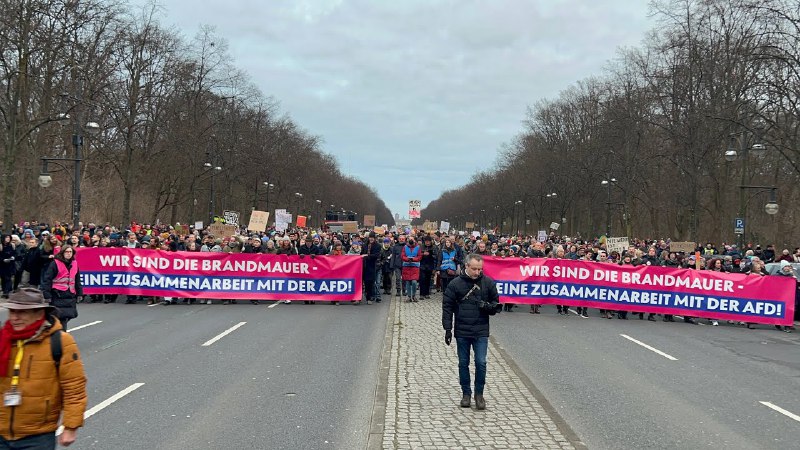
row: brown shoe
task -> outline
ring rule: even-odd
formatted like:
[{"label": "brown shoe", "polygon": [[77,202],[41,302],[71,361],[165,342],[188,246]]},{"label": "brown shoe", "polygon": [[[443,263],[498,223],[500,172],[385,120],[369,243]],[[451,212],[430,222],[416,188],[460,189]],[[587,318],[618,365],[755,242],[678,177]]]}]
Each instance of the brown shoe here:
[{"label": "brown shoe", "polygon": [[486,406],[486,403],[483,395],[475,395],[476,407],[479,410],[485,410]]},{"label": "brown shoe", "polygon": [[461,398],[460,406],[463,408],[469,408],[471,403],[471,399],[469,395],[463,395],[462,400]]}]

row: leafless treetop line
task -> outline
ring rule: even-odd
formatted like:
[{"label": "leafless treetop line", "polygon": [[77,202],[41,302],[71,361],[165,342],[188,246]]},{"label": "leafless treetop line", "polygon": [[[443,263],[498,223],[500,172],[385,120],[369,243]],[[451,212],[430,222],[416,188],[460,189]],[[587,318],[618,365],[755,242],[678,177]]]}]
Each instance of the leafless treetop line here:
[{"label": "leafless treetop line", "polygon": [[[82,220],[126,224],[133,220],[141,222],[167,222],[205,220],[227,208],[244,212],[254,208],[283,208],[317,216],[331,205],[364,214],[376,214],[378,223],[393,223],[390,212],[373,189],[356,179],[343,175],[335,158],[321,150],[321,137],[311,135],[278,108],[278,101],[261,93],[232,62],[223,39],[205,26],[189,42],[157,22],[161,11],[155,6],[136,11],[120,3],[96,0],[0,0],[0,109],[2,153],[3,220],[7,224],[29,219],[71,221],[71,162],[62,169],[51,163],[53,186],[44,190],[37,183],[42,157],[73,157],[73,128],[92,120],[100,125],[100,133],[83,140],[81,215]],[[216,186],[214,211],[209,211],[212,175]]]},{"label": "leafless treetop line", "polygon": [[[658,24],[638,48],[622,49],[602,74],[577,82],[553,99],[541,101],[530,107],[521,133],[501,150],[493,167],[476,174],[463,186],[445,192],[422,211],[423,219],[448,219],[458,225],[470,221],[512,232],[534,233],[557,221],[569,235],[597,236],[605,233],[607,208],[613,235],[734,243],[733,221],[745,206],[747,225],[746,241],[782,245],[800,242],[797,224],[800,168],[799,124],[800,106],[800,3],[796,0],[683,0],[652,2],[652,10]],[[772,217],[764,212],[770,191],[740,189],[739,185],[776,187],[780,212]]]}]

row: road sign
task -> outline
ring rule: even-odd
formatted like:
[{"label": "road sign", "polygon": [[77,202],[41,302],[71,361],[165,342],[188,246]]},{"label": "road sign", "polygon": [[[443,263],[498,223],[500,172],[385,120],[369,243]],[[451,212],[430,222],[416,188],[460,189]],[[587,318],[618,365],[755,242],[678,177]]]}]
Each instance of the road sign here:
[{"label": "road sign", "polygon": [[734,222],[734,233],[737,234],[744,234],[745,226],[745,220],[742,218],[736,218]]}]

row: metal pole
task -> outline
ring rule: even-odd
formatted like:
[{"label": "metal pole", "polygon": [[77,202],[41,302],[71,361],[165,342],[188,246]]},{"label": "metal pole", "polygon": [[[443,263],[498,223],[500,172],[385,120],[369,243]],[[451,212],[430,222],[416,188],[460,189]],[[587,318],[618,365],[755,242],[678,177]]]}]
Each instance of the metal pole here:
[{"label": "metal pole", "polygon": [[745,187],[747,179],[746,176],[748,168],[748,151],[744,131],[742,131],[740,138],[740,146],[742,161],[742,171],[740,187],[739,212],[739,216],[744,220],[744,228],[742,233],[739,237],[739,250],[743,256],[744,248],[745,238],[748,226],[746,218],[746,208]]},{"label": "metal pole", "polygon": [[612,233],[611,224],[611,213],[610,209],[611,205],[611,181],[609,176],[607,188],[607,197],[606,220],[606,237],[607,239],[611,237],[611,231]]},{"label": "metal pole", "polygon": [[210,224],[214,224],[214,208],[215,186],[215,180],[216,172],[213,166],[213,161],[212,164],[212,171],[210,183],[211,183],[210,189],[209,212],[209,216]]},{"label": "metal pole", "polygon": [[259,179],[256,179],[255,184],[255,189],[253,201],[253,210],[257,210],[258,208],[258,192],[260,184],[258,180]]},{"label": "metal pole", "polygon": [[78,104],[76,110],[76,117],[73,126],[73,144],[75,151],[74,173],[73,186],[73,203],[72,207],[73,223],[73,231],[78,230],[80,219],[81,197],[80,187],[81,175],[81,165],[82,155],[83,137],[81,133],[81,121],[82,117],[81,113],[82,91],[82,79],[79,75],[76,95]]}]

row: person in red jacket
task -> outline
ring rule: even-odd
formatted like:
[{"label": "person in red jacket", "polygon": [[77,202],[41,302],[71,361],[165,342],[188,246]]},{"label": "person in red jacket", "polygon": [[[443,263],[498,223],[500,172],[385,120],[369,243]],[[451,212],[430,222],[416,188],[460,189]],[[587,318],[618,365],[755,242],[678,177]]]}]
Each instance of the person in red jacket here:
[{"label": "person in red jacket", "polygon": [[420,276],[420,262],[422,258],[422,252],[419,246],[416,245],[416,241],[414,237],[409,237],[406,244],[401,252],[402,266],[402,279],[404,283],[407,296],[406,302],[418,302],[416,294],[417,288],[417,282]]}]

